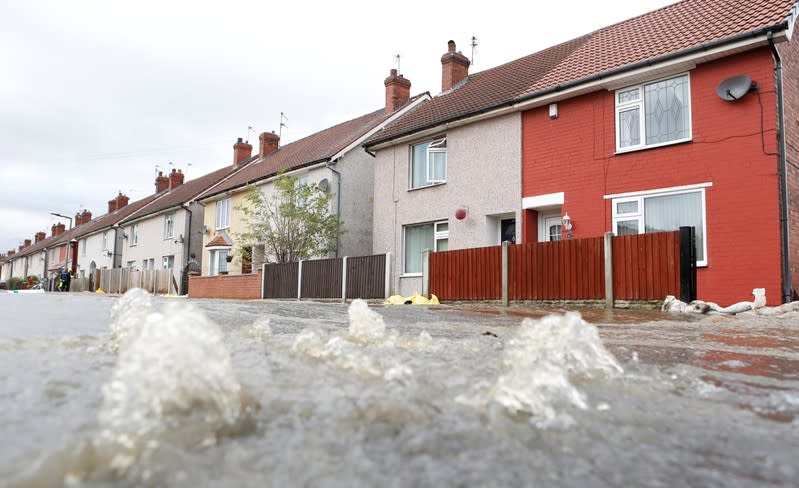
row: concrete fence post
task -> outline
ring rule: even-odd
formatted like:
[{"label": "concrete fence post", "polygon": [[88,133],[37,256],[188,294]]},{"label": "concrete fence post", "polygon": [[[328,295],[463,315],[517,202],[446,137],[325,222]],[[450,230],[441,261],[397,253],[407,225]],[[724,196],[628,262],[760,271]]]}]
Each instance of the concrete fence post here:
[{"label": "concrete fence post", "polygon": [[342,259],[342,281],[341,296],[342,294],[341,301],[342,303],[346,303],[347,277],[348,279],[347,272],[347,263],[348,257],[344,256]]},{"label": "concrete fence post", "polygon": [[605,284],[605,307],[612,309],[614,306],[613,274],[613,272],[612,240],[615,234],[611,232],[606,232],[604,235],[604,252]]},{"label": "concrete fence post", "polygon": [[428,298],[429,294],[429,284],[430,274],[429,270],[430,250],[424,250],[422,254],[422,295]]},{"label": "concrete fence post", "polygon": [[509,258],[508,260],[510,241],[504,241],[501,246],[501,298],[503,306],[508,307],[509,305],[509,268],[508,270]]},{"label": "concrete fence post", "polygon": [[391,296],[392,288],[392,268],[393,270],[392,253],[386,253],[385,258],[385,298],[387,299]]},{"label": "concrete fence post", "polygon": [[297,301],[301,300],[302,275],[302,265],[303,261],[299,259],[298,264],[298,270],[297,297]]}]

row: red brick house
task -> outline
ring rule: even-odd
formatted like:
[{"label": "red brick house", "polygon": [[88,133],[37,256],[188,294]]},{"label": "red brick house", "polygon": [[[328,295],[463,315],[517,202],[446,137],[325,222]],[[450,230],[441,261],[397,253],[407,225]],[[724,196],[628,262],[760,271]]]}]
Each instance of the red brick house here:
[{"label": "red brick house", "polygon": [[[485,198],[521,197],[521,233],[516,225],[516,243],[667,230],[690,224],[697,230],[698,298],[726,303],[747,299],[753,287],[766,287],[770,303],[792,299],[799,288],[799,275],[794,268],[799,258],[799,67],[798,40],[791,40],[799,7],[795,0],[686,0],[599,30],[480,73],[460,72],[457,83],[449,87],[368,140],[366,148],[376,153],[375,214],[394,215],[394,226],[375,218],[375,249],[409,253],[407,233],[417,220],[446,226],[449,249],[480,246],[479,237],[492,232],[468,232],[491,220]],[[412,167],[414,144],[447,136],[450,172],[447,182],[418,189],[405,181],[405,166]],[[724,100],[716,93],[719,84],[737,75],[745,87],[735,100]],[[506,178],[498,170],[507,162],[521,167],[521,182]],[[477,218],[448,218],[444,212],[456,203]],[[379,181],[389,181],[402,191],[378,191]],[[520,133],[521,152],[513,153],[514,141],[509,135]],[[466,143],[477,139],[479,148],[489,148],[489,154],[481,154]],[[489,186],[499,181],[505,185],[497,189]],[[447,54],[441,61],[447,74]],[[459,141],[457,131],[469,134]]]},{"label": "red brick house", "polygon": [[[796,228],[799,192],[797,107],[799,64],[797,40],[791,41],[797,7],[793,0],[687,0],[594,32],[567,44],[568,54],[515,101],[530,108],[522,113],[522,186],[523,232],[526,241],[597,236],[609,231],[618,235],[670,230],[686,224],[696,227],[698,298],[728,303],[745,299],[754,287],[766,287],[770,303],[794,299],[799,280],[794,268],[799,257],[799,234]],[[722,89],[723,98],[716,91],[721,82],[740,75],[744,90],[735,101]],[[571,227],[567,232],[562,218],[568,214]],[[784,104],[784,118],[780,116],[780,103]]]}]

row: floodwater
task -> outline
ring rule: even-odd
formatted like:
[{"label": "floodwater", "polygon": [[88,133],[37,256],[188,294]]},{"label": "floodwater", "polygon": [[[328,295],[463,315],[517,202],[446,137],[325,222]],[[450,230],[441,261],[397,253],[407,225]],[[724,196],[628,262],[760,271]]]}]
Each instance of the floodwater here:
[{"label": "floodwater", "polygon": [[778,486],[799,484],[799,317],[682,317],[647,311],[584,310],[583,316],[519,308],[353,305],[263,301],[192,300],[154,297],[134,292],[122,297],[86,294],[0,295],[0,486],[229,486]]}]

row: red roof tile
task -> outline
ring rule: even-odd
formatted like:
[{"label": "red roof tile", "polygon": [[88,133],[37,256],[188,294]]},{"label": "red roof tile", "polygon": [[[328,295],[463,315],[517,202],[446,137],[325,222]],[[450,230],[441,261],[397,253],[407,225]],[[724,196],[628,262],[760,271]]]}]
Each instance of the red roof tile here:
[{"label": "red roof tile", "polygon": [[370,138],[366,145],[372,145],[451,121],[471,116],[532,97],[559,86],[578,83],[590,76],[628,68],[640,63],[712,43],[735,39],[739,36],[762,31],[768,28],[785,28],[787,16],[795,0],[685,0],[643,15],[624,21],[491,69],[470,75],[462,85],[421,104]]},{"label": "red roof tile", "polygon": [[232,244],[226,237],[224,234],[218,234],[204,247],[220,247],[231,246]]}]

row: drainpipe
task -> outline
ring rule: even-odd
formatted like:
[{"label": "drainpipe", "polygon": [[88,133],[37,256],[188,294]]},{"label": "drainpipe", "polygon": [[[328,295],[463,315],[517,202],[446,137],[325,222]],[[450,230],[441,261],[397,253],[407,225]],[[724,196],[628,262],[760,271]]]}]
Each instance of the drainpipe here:
[{"label": "drainpipe", "polygon": [[[120,238],[120,233],[124,233],[124,229],[117,224],[112,225],[115,233],[114,236],[114,250],[112,254],[112,264],[111,269],[121,267],[121,249],[117,248],[122,246],[121,245],[122,238]],[[119,256],[119,259],[116,257]]]},{"label": "drainpipe", "polygon": [[325,167],[334,173],[337,177],[336,214],[337,218],[336,233],[336,253],[335,257],[339,257],[340,237],[340,227],[341,217],[340,213],[341,193],[341,187],[342,173],[332,167],[329,162],[325,163]]},{"label": "drainpipe", "polygon": [[[188,214],[184,237],[184,257],[185,265],[183,266],[181,278],[181,288],[185,283],[188,284],[189,262],[191,258],[191,232],[192,212],[189,205],[185,203],[181,205]],[[180,290],[180,292],[188,292],[188,290]]]},{"label": "drainpipe", "polygon": [[782,61],[773,40],[773,33],[769,30],[767,37],[775,62],[775,74],[778,120],[777,132],[778,138],[778,168],[780,199],[781,259],[782,303],[790,303],[792,296],[792,290],[790,260],[789,233],[787,186],[787,166],[785,146],[784,117],[784,98],[782,78]]}]

